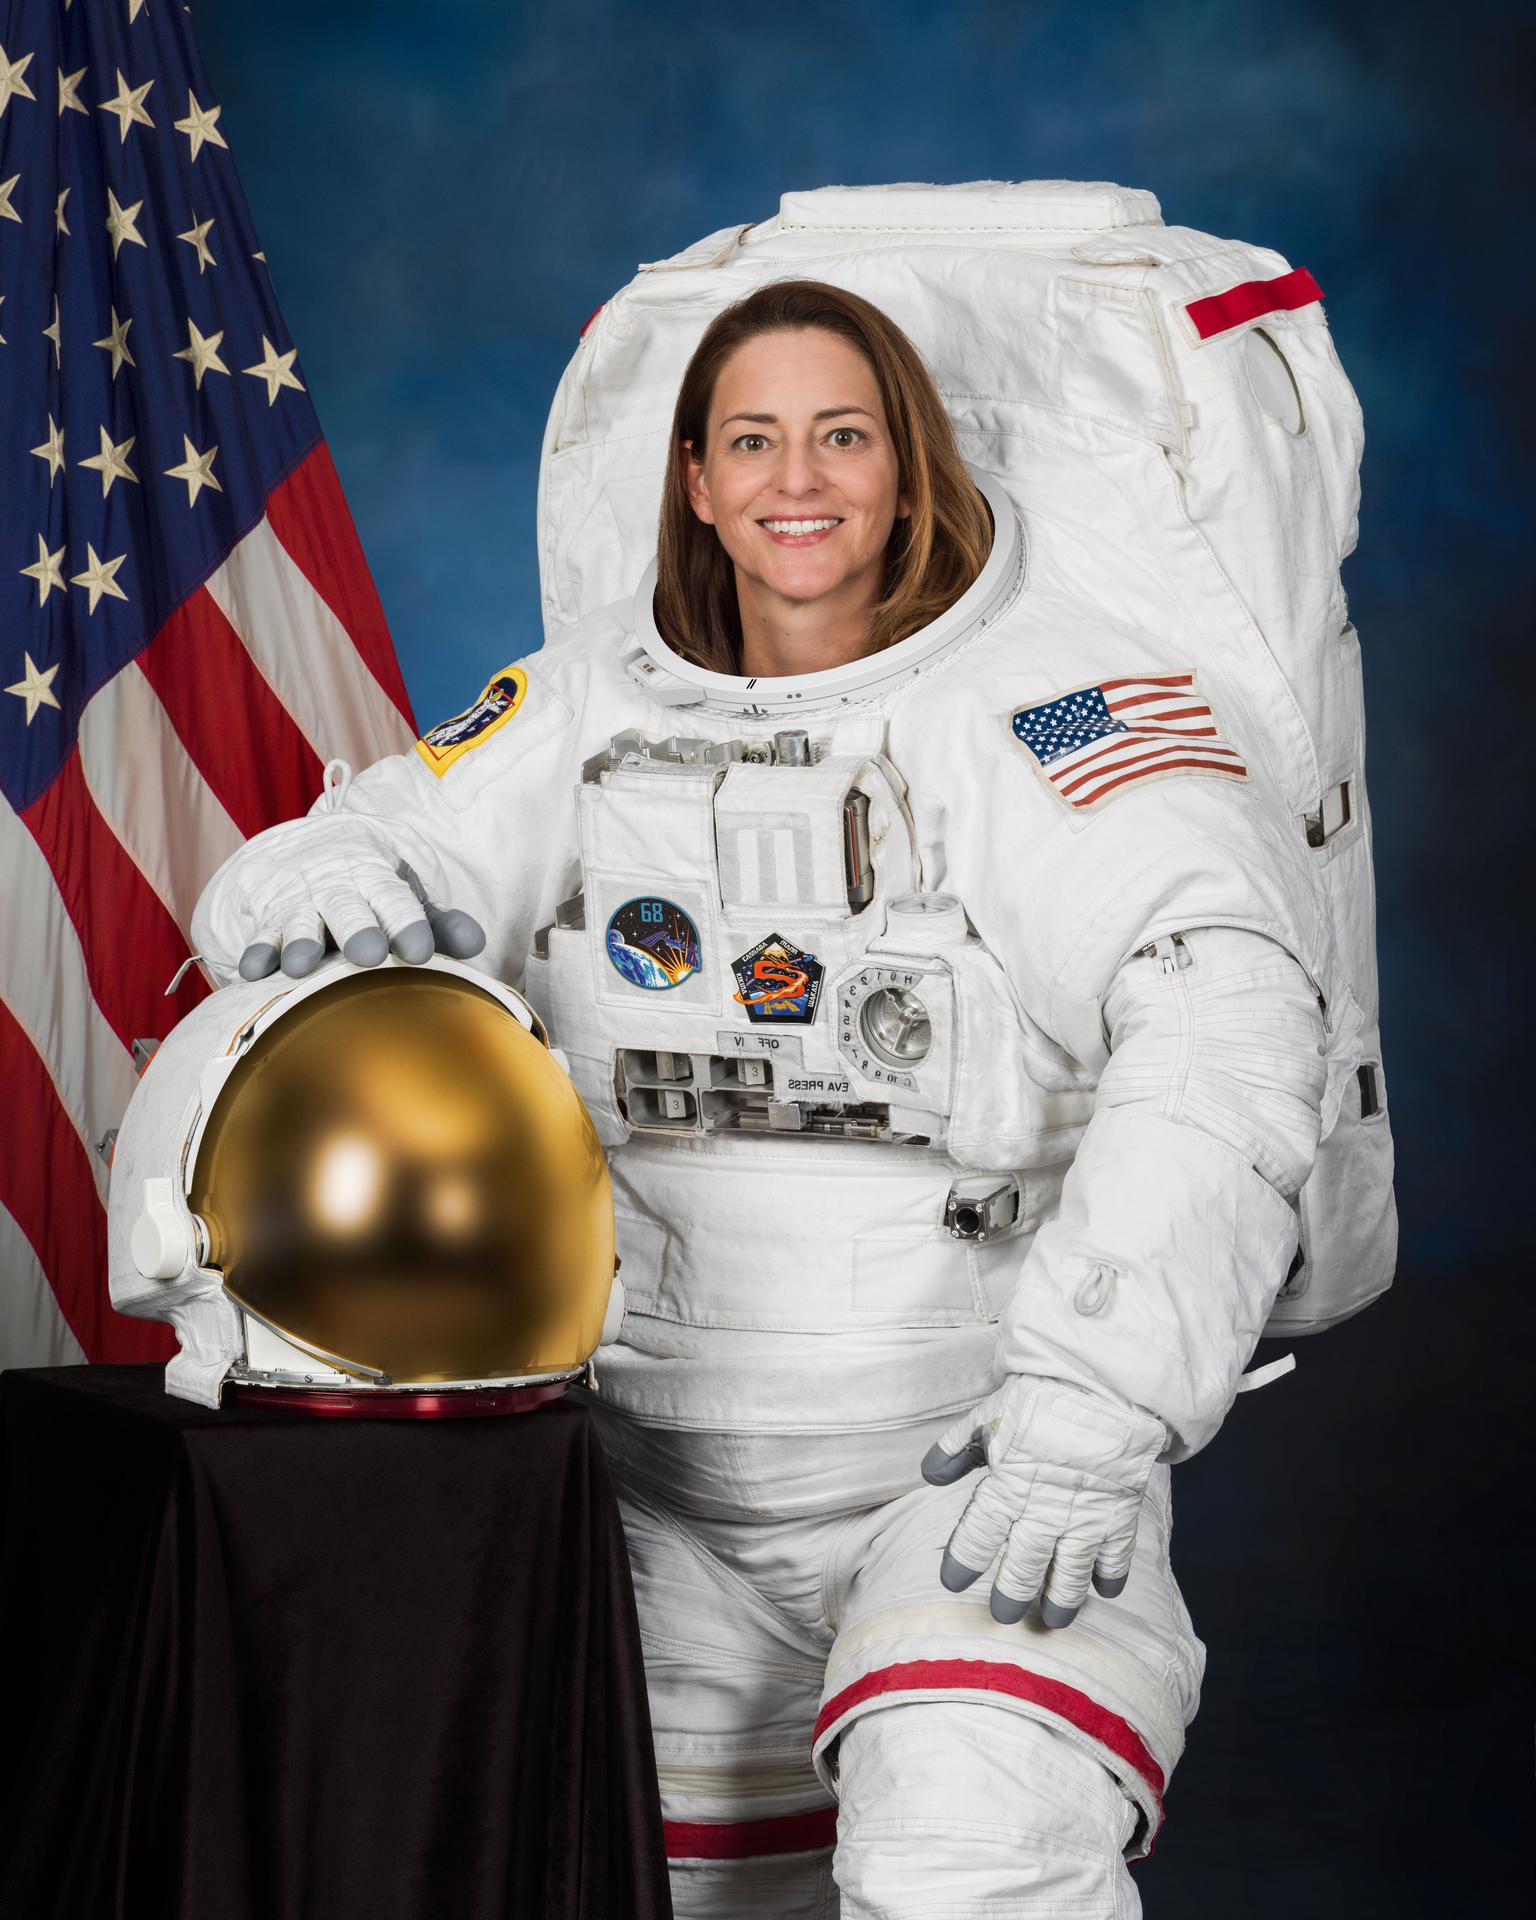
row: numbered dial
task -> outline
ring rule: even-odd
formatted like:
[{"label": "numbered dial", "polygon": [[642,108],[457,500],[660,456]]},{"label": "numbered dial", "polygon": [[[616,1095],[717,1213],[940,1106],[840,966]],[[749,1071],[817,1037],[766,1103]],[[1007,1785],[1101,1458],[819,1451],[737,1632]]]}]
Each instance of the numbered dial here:
[{"label": "numbered dial", "polygon": [[912,1069],[928,1056],[933,1039],[930,1013],[918,990],[925,978],[916,968],[871,965],[840,986],[838,1004],[838,1049],[866,1080],[912,1090],[917,1083]]}]

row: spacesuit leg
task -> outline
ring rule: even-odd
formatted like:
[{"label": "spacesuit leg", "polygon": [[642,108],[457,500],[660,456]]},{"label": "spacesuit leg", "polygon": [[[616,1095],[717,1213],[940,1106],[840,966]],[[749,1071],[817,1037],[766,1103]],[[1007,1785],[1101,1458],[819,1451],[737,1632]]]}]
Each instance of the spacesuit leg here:
[{"label": "spacesuit leg", "polygon": [[1123,1855],[1137,1823],[1137,1810],[1108,1771],[1055,1728],[1004,1709],[967,1700],[925,1700],[907,1702],[852,1722],[839,1743],[841,1805],[834,1874],[841,1895],[840,1920],[1026,1920],[1071,1914],[1075,1920],[1135,1920],[1142,1908]]},{"label": "spacesuit leg", "polygon": [[[974,1741],[998,1746],[997,1718],[1015,1718],[1040,1724],[1116,1783],[1122,1799],[1136,1810],[1126,1844],[1133,1859],[1150,1852],[1163,1816],[1163,1796],[1197,1707],[1204,1660],[1170,1567],[1171,1506],[1168,1468],[1159,1465],[1148,1483],[1126,1587],[1115,1599],[1092,1592],[1072,1625],[1048,1629],[1036,1608],[1013,1624],[992,1617],[983,1581],[958,1594],[944,1589],[937,1577],[945,1543],[968,1497],[965,1484],[917,1489],[886,1504],[863,1538],[854,1539],[839,1561],[847,1575],[833,1583],[837,1635],[828,1663],[814,1749],[818,1771],[828,1787],[842,1792],[844,1834],[851,1806],[838,1772],[838,1753],[859,1752],[845,1737],[861,1720],[891,1717],[910,1727],[905,1709],[931,1702],[986,1710]],[[1015,1790],[1002,1778],[975,1793],[968,1832],[1006,1831]],[[939,1812],[951,1803],[936,1766],[929,1767]]]},{"label": "spacesuit leg", "polygon": [[674,1910],[678,1920],[837,1920],[838,1904],[831,1873],[837,1802],[812,1769],[811,1739],[832,1633],[821,1612],[820,1568],[842,1524],[839,1518],[789,1521],[707,1520],[615,1476],[632,1570],[644,1654]]}]

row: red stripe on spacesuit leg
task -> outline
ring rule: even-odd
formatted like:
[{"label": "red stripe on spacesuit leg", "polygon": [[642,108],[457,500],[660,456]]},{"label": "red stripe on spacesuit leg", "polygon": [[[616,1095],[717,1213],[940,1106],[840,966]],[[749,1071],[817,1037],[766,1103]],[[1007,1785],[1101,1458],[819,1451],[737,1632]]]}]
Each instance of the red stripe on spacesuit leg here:
[{"label": "red stripe on spacesuit leg", "polygon": [[905,1661],[867,1674],[828,1701],[818,1716],[813,1736],[813,1746],[843,1717],[872,1699],[900,1692],[936,1696],[951,1691],[980,1691],[1006,1695],[1039,1706],[1088,1735],[1132,1768],[1149,1785],[1161,1824],[1166,1777],[1139,1734],[1128,1722],[1069,1685],[1006,1663],[959,1659]]},{"label": "red stripe on spacesuit leg", "polygon": [[664,1821],[665,1848],[668,1859],[735,1859],[804,1853],[835,1845],[838,1810],[833,1805],[803,1813],[741,1822],[700,1822]]},{"label": "red stripe on spacesuit leg", "polygon": [[1200,338],[1205,340],[1269,313],[1295,310],[1323,299],[1323,291],[1306,268],[1298,268],[1275,278],[1243,282],[1223,292],[1186,303],[1186,311]]}]

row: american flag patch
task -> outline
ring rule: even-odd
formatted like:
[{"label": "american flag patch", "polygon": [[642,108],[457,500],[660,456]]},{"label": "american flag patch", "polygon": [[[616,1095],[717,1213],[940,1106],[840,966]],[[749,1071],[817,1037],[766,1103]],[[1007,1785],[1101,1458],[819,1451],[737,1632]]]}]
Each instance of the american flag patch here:
[{"label": "american flag patch", "polygon": [[1248,772],[1237,750],[1222,738],[1211,709],[1197,689],[1193,672],[1111,679],[1014,712],[1011,729],[1037,762],[1046,780],[1069,807],[1086,809],[1136,781],[1172,773],[1198,773],[1245,779]]}]

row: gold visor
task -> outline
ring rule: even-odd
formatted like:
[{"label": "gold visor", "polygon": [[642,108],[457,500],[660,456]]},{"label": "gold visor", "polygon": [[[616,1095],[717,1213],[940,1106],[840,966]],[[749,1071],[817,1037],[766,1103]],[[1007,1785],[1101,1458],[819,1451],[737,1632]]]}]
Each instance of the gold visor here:
[{"label": "gold visor", "polygon": [[480,1380],[578,1369],[597,1345],[615,1266],[611,1188],[603,1152],[580,1096],[546,1049],[495,997],[448,973],[392,967],[349,976],[308,997],[260,1038],[224,1084],[199,1147],[189,1202],[210,1235],[208,1259],[233,1297],[280,1331],[348,1365],[381,1372],[394,1381]]}]

